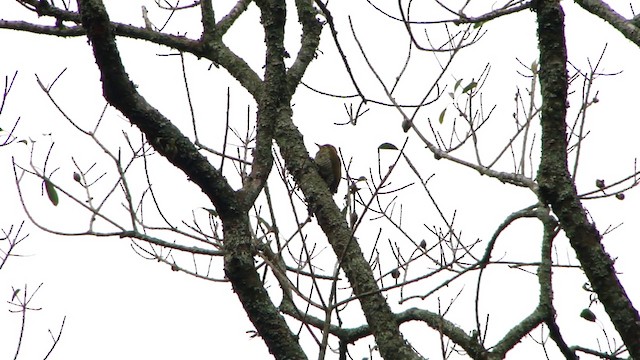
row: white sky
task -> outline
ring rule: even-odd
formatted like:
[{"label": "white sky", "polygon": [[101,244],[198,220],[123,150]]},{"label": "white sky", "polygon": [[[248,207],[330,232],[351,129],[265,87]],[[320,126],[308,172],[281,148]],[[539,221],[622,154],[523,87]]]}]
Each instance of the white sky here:
[{"label": "white sky", "polygon": [[[32,290],[44,282],[33,303],[44,310],[28,313],[27,331],[21,353],[23,359],[41,358],[49,347],[47,328],[56,332],[63,317],[67,317],[62,339],[50,359],[103,358],[207,359],[240,356],[244,358],[269,358],[265,345],[247,334],[253,328],[227,283],[213,283],[170,271],[166,265],[143,260],[131,250],[129,242],[120,238],[62,237],[46,234],[27,222],[23,231],[31,235],[16,251],[26,257],[12,258],[0,273],[0,300],[10,299],[12,286]],[[6,53],[0,59],[0,75],[10,76],[18,69],[19,75],[0,120],[0,127],[7,130],[19,115],[18,137],[36,140],[35,164],[41,165],[52,139],[56,144],[47,169],[59,168],[56,181],[81,194],[72,177],[71,155],[86,166],[97,160],[104,171],[110,171],[104,158],[59,115],[36,84],[34,72],[48,84],[64,69],[68,69],[54,88],[54,96],[78,123],[92,128],[105,103],[100,97],[99,75],[85,38],[60,39],[2,30],[1,37]],[[640,50],[599,20],[565,0],[570,61],[586,70],[587,56],[594,64],[606,43],[604,72],[624,71],[622,75],[597,81],[600,103],[593,107],[588,125],[592,133],[583,151],[578,186],[580,192],[591,191],[596,177],[612,182],[633,172],[633,159],[638,156],[636,96]],[[345,119],[342,101],[323,98],[301,88],[295,96],[294,119],[313,153],[313,143],[334,143],[347,157],[354,157],[353,174],[368,175],[368,168],[376,168],[376,145],[386,141],[400,145],[405,139],[397,112],[372,108],[356,127],[332,125]],[[510,118],[516,85],[524,89],[529,83],[515,72],[522,69],[515,57],[529,65],[536,57],[534,13],[527,12],[491,22],[481,43],[459,57],[454,76],[469,79],[478,74],[489,60],[493,68],[484,91],[485,104],[498,104],[495,123]],[[467,237],[487,239],[506,215],[532,203],[533,197],[524,190],[502,185],[473,171],[437,161],[427,154],[421,166],[425,175],[437,174],[431,183],[447,215],[457,209],[457,222]],[[157,57],[168,49],[136,41],[118,40],[129,75],[146,98],[191,135],[178,57]],[[365,1],[353,1],[348,8],[334,10],[340,33],[363,86],[371,96],[383,94],[359,58],[345,21],[349,13],[372,59],[390,82],[402,63],[407,41],[400,29],[385,26],[388,21],[367,8]],[[640,299],[635,279],[639,269],[635,258],[638,208],[637,192],[629,192],[623,202],[612,198],[585,203],[602,233],[608,225],[625,224],[604,240],[632,300]],[[248,104],[255,113],[251,100],[222,70],[206,71],[209,62],[186,56],[198,119],[202,122],[202,134],[219,134],[224,115],[226,86],[232,86],[232,115],[238,125],[245,122]],[[507,275],[501,273],[483,286],[485,310],[509,308],[513,311],[491,312],[494,337],[534,306],[537,287],[519,288],[535,278],[511,272]],[[561,325],[573,330],[566,335],[569,343],[595,346],[595,338],[602,339],[600,327],[578,318],[579,311],[589,304],[576,269],[555,272],[556,300]],[[204,197],[178,173],[158,162],[155,169],[164,200],[180,220],[191,220],[190,210],[209,205]],[[24,190],[37,219],[59,230],[78,231],[86,228],[87,214],[73,209],[68,198],[61,197],[61,204],[55,209],[41,193],[38,181],[30,181]],[[17,144],[0,149],[1,229],[26,219],[15,191],[10,157],[27,166],[29,147]],[[323,34],[322,55],[313,63],[303,81],[319,89],[344,94],[353,93],[326,28]],[[255,26],[258,17],[255,5],[243,16],[225,41],[260,72],[262,36]],[[514,260],[536,250],[537,234],[527,238],[532,223],[521,222],[504,234],[499,249]],[[14,351],[20,318],[5,306],[0,308],[0,359],[8,358]],[[117,3],[107,2],[114,20],[142,25],[138,2]],[[107,110],[104,139],[121,141],[120,129],[135,131],[114,110]],[[409,78],[405,94],[408,103],[420,97],[432,73],[423,71],[424,78]],[[402,194],[408,214],[422,214],[425,195],[410,190]],[[0,4],[2,19],[18,19],[24,12],[18,4]],[[470,329],[473,324],[471,313],[459,311],[449,319]],[[432,56],[415,54],[414,72],[433,65]],[[178,19],[172,29],[188,30],[189,37],[197,37],[198,26]],[[574,259],[564,240],[558,240],[559,259]],[[425,325],[403,325],[412,336],[426,336]],[[531,348],[523,344],[508,354],[511,359],[523,358]],[[351,353],[357,359],[366,356],[367,340]],[[425,114],[435,120],[443,107],[437,104]],[[435,310],[434,300],[408,304]],[[152,2],[148,5],[153,20],[163,18]],[[416,345],[427,355],[436,356],[425,343]],[[413,138],[409,146],[418,154],[422,146]],[[407,214],[407,222],[415,219],[418,228],[426,220]],[[294,55],[297,33],[288,38]],[[308,355],[314,359],[316,347],[308,346]],[[606,323],[606,315],[598,308],[597,316]],[[396,177],[396,184],[416,180]],[[373,223],[368,231],[376,233],[378,226]],[[221,140],[212,136],[210,146]],[[466,299],[455,305],[464,309]],[[487,147],[494,141],[485,136]]]}]

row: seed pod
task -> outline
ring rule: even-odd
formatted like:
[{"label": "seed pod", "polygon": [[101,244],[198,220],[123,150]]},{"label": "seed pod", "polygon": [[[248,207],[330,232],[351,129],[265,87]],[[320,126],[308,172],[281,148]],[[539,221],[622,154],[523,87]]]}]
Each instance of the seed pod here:
[{"label": "seed pod", "polygon": [[396,268],[391,271],[391,275],[394,279],[398,279],[400,276],[401,275],[399,270]]},{"label": "seed pod", "polygon": [[404,119],[401,124],[403,132],[406,133],[408,132],[412,125],[412,121],[407,119]]}]

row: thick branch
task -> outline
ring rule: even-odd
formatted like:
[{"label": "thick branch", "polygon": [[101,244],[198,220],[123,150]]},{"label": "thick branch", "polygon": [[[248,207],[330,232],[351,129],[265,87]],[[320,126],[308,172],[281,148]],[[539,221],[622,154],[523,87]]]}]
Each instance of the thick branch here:
[{"label": "thick branch", "polygon": [[284,318],[271,300],[260,277],[257,272],[252,254],[257,251],[249,241],[252,237],[248,215],[242,215],[225,222],[225,273],[231,282],[234,290],[251,321],[256,328],[258,334],[262,337],[270,352],[277,359],[303,359],[307,358],[298,342],[298,338],[290,330]]},{"label": "thick branch", "polygon": [[[114,22],[110,22],[112,30],[115,35],[135,39],[145,40],[183,52],[192,54],[199,58],[203,57],[210,60],[226,69],[246,89],[256,98],[262,89],[261,80],[245,61],[234,53],[222,42],[221,36],[227,29],[217,29],[216,37],[210,36],[199,40],[195,40],[182,36],[166,34],[140,27]],[[83,36],[87,33],[82,26],[67,26],[62,23],[55,26],[40,25],[21,21],[12,21],[0,19],[0,28],[9,29],[56,36],[69,37]],[[55,18],[57,22],[66,21],[78,23],[81,15],[75,12],[63,10],[52,5],[41,6],[37,5],[44,2],[30,0],[29,4],[34,3],[35,10],[39,16]],[[205,20],[206,30],[213,28],[211,16],[207,12]],[[246,4],[233,14],[237,16],[246,8]],[[229,26],[234,22],[230,21],[225,26]],[[213,34],[212,30],[206,33]],[[245,4],[242,1],[239,5]]]},{"label": "thick branch", "polygon": [[307,199],[310,208],[316,216],[319,224],[325,234],[335,254],[340,258],[343,269],[359,301],[383,358],[388,359],[414,359],[418,358],[404,339],[395,321],[395,317],[376,283],[370,266],[364,257],[361,249],[335,203],[328,188],[320,176],[305,147],[302,134],[289,118],[276,126],[274,137],[278,143],[283,158],[287,165],[287,169],[292,175]]},{"label": "thick branch", "polygon": [[318,13],[314,7],[312,0],[297,0],[296,3],[299,21],[302,24],[303,32],[301,40],[301,46],[294,63],[288,71],[288,78],[289,90],[292,94],[299,84],[307,68],[316,55],[320,41],[320,37],[322,26],[320,22],[316,17]]},{"label": "thick branch", "polygon": [[543,102],[541,114],[542,138],[542,154],[538,175],[540,200],[551,206],[572,246],[593,289],[597,294],[609,316],[626,345],[631,357],[640,359],[640,318],[619,281],[616,275],[612,260],[606,252],[601,242],[601,237],[594,224],[590,223],[585,211],[579,199],[567,165],[566,110],[568,81],[566,68],[567,58],[564,30],[564,14],[558,0],[539,0],[537,3],[539,47],[540,51],[540,80]]},{"label": "thick branch", "polygon": [[[259,0],[255,2],[261,10],[261,20],[265,33],[265,41],[267,48],[264,97],[259,100],[259,117],[272,117],[277,120],[274,126],[274,138],[277,142],[288,169],[308,200],[312,211],[316,214],[319,223],[338,257],[343,256],[342,266],[356,295],[368,294],[359,299],[368,323],[371,328],[383,358],[388,359],[415,359],[417,356],[403,338],[386,299],[380,293],[369,264],[364,257],[339,210],[333,201],[328,188],[321,178],[304,145],[302,135],[290,119],[292,115],[290,101],[295,84],[288,83],[284,65],[284,23],[286,12],[284,1],[276,0]],[[306,38],[312,40],[315,34],[303,34],[303,46]],[[317,26],[306,26],[306,31],[317,31]],[[301,21],[307,21],[309,15],[303,13]],[[299,79],[302,75],[294,75],[291,80]],[[299,66],[300,70],[304,70],[307,66]],[[304,6],[312,6],[307,2]]]},{"label": "thick branch", "polygon": [[163,156],[188,176],[190,180],[197,184],[211,200],[222,217],[237,207],[233,190],[222,176],[196,148],[190,140],[174,125],[138,93],[135,86],[128,77],[116,46],[114,33],[107,14],[101,1],[91,0],[79,0],[83,26],[87,31],[87,35],[93,47],[94,56],[101,73],[101,79],[103,86],[103,95],[108,102],[126,116],[132,124],[136,125],[145,135],[151,145]]},{"label": "thick branch", "polygon": [[615,11],[606,3],[600,0],[575,0],[576,3],[586,10],[600,18],[608,23],[628,39],[640,47],[640,28],[630,20],[626,19]]},{"label": "thick branch", "polygon": [[430,327],[441,333],[463,348],[468,355],[473,359],[491,360],[504,358],[488,351],[478,340],[464,332],[460,327],[445,319],[441,315],[422,309],[412,308],[404,311],[398,314],[397,319],[398,323],[403,323],[412,320],[416,320],[424,322]]},{"label": "thick branch", "polygon": [[105,98],[143,132],[154,148],[174,165],[182,170],[213,202],[224,224],[225,242],[225,271],[252,322],[273,354],[278,358],[305,358],[305,355],[263,286],[254,264],[250,225],[246,212],[252,204],[238,204],[236,195],[221,174],[197,150],[191,141],[183,135],[173,124],[154,108],[136,91],[135,87],[128,78],[117,49],[113,30],[104,6],[100,0],[79,0],[79,6],[82,17],[82,23],[92,44],[96,61],[102,74],[103,90]]}]

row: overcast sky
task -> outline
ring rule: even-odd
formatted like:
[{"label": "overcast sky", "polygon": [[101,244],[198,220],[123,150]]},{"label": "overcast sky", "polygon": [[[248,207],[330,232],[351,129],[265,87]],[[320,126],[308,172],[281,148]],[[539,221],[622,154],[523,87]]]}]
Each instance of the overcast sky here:
[{"label": "overcast sky", "polygon": [[[56,179],[78,193],[82,189],[74,188],[72,156],[86,166],[95,160],[108,171],[103,155],[59,114],[37,85],[34,73],[49,85],[63,69],[67,69],[53,89],[53,94],[74,121],[91,128],[104,107],[97,68],[85,38],[64,39],[0,30],[4,53],[0,58],[0,75],[11,77],[15,71],[20,71],[0,120],[0,127],[7,131],[19,116],[18,139],[29,139],[29,146],[16,143],[0,150],[0,226],[3,230],[26,220],[23,233],[30,235],[15,252],[23,257],[11,258],[0,274],[0,300],[10,300],[12,286],[32,291],[43,282],[32,306],[44,309],[28,313],[26,334],[21,353],[23,359],[41,359],[51,343],[47,328],[57,333],[64,315],[67,319],[61,340],[50,359],[89,358],[98,360],[115,358],[198,359],[241,357],[268,358],[268,351],[260,339],[251,337],[252,327],[228,283],[214,283],[171,271],[168,266],[140,258],[125,238],[59,237],[39,230],[27,220],[16,192],[11,159],[27,167],[31,148],[35,139],[34,162],[41,167],[51,143],[56,142],[47,169],[59,168]],[[622,74],[597,81],[600,102],[590,112],[591,146],[585,146],[578,184],[580,193],[592,190],[596,177],[613,182],[633,172],[634,160],[640,152],[638,146],[637,83],[640,78],[640,50],[600,20],[564,0],[570,61],[583,69],[596,62],[606,44],[603,71]],[[294,121],[301,130],[312,153],[314,143],[334,143],[345,155],[355,157],[353,172],[367,175],[370,167],[376,168],[376,145],[386,141],[401,145],[405,138],[398,113],[392,110],[372,109],[357,127],[333,125],[345,119],[343,100],[322,98],[301,87],[294,99]],[[529,83],[515,71],[536,60],[535,13],[526,11],[488,24],[485,38],[457,60],[455,76],[470,79],[490,61],[492,68],[484,93],[484,102],[498,105],[496,118],[510,118],[516,85],[524,89]],[[425,154],[424,172],[438,174],[433,181],[449,214],[455,210],[469,237],[487,239],[506,215],[534,202],[534,197],[479,176],[476,172],[437,162]],[[182,82],[179,56],[166,56],[168,49],[138,41],[118,40],[128,72],[144,97],[187,130],[190,123]],[[631,299],[640,299],[637,283],[638,263],[634,256],[624,256],[637,250],[639,200],[634,190],[622,202],[612,198],[585,203],[602,233],[610,225],[625,224],[606,238],[605,245],[615,260]],[[399,54],[408,42],[401,28],[385,26],[387,20],[369,8],[365,1],[352,1],[348,7],[333,10],[345,43],[354,45],[345,20],[349,14],[377,66],[387,71],[388,82],[404,59]],[[223,119],[227,87],[232,88],[232,114],[239,123],[246,121],[247,107],[253,116],[256,110],[248,95],[222,70],[208,70],[209,62],[185,56],[200,120]],[[592,347],[602,334],[601,325],[584,322],[576,316],[588,303],[579,270],[568,270],[557,274],[556,304],[562,316],[574,314],[574,318],[559,319],[575,329],[569,340]],[[70,232],[86,230],[88,216],[62,195],[59,207],[53,207],[41,192],[40,184],[32,178],[22,188],[35,217],[48,227]],[[163,198],[178,218],[190,221],[192,208],[211,207],[202,194],[181,175],[159,162],[155,169],[160,187],[169,193]],[[320,54],[303,81],[322,90],[345,94],[353,92],[326,27]],[[253,4],[225,41],[259,72],[264,59],[257,10]],[[485,306],[510,307],[529,310],[526,296],[510,298],[503,294],[520,286],[517,274],[487,285],[485,292],[499,294]],[[0,359],[9,358],[15,347],[21,319],[0,306]],[[143,26],[139,1],[111,2],[107,2],[113,20]],[[523,236],[530,224],[524,223],[508,233],[503,251],[514,257],[533,249]],[[105,113],[104,139],[120,139],[123,130],[136,134],[119,113],[111,109]],[[353,48],[350,57],[357,65],[355,70],[371,94],[383,95]],[[12,1],[0,5],[2,19],[38,20]],[[170,25],[170,31],[186,31],[188,36],[196,39],[199,27],[182,19]],[[417,77],[405,91],[407,98],[422,93],[425,85]],[[509,328],[511,314],[493,313],[496,329]],[[521,345],[508,354],[511,359],[523,358],[530,348]],[[160,22],[164,15],[149,1],[151,19]],[[351,355],[362,359],[370,342],[364,342]],[[570,251],[558,252],[563,261],[577,264]],[[494,204],[495,192],[513,202]],[[406,325],[407,331],[424,332],[424,326]],[[299,35],[288,37],[293,55]],[[535,304],[536,288],[528,288],[531,304]],[[202,128],[214,135],[219,122]],[[435,119],[442,108],[432,108],[430,118]],[[310,358],[315,357],[316,347],[307,347]],[[416,141],[409,144],[418,152],[422,145]],[[220,278],[220,261],[214,272]],[[559,241],[557,246],[567,248],[566,242]],[[422,203],[407,204],[419,209]],[[597,315],[607,323],[604,312]],[[464,316],[453,320],[465,322]]]}]

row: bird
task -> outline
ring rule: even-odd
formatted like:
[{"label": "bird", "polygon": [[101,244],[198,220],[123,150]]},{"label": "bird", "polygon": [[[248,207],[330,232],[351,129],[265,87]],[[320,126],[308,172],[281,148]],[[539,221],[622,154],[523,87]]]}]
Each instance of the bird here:
[{"label": "bird", "polygon": [[319,173],[329,188],[332,194],[336,194],[341,178],[341,162],[336,149],[333,145],[328,144],[322,145],[316,144],[319,148],[319,149],[315,156],[314,161],[318,167]]}]

